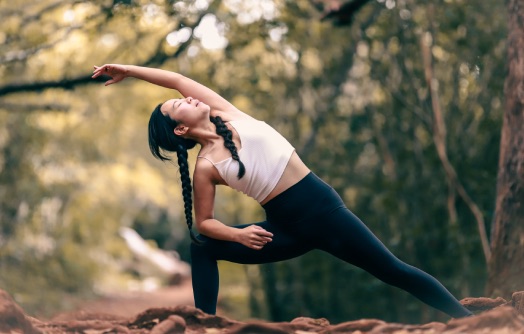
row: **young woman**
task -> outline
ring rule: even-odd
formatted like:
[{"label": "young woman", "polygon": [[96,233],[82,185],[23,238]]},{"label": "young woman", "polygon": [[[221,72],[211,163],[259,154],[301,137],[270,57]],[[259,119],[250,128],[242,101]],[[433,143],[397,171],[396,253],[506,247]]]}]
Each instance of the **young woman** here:
[{"label": "young woman", "polygon": [[[334,189],[313,174],[301,160],[290,143],[270,126],[244,113],[212,90],[180,74],[163,70],[129,65],[108,64],[94,67],[93,79],[104,74],[111,77],[105,85],[114,84],[128,77],[134,77],[157,85],[176,90],[186,98],[166,100],[155,108],[149,122],[149,144],[152,154],[161,160],[170,160],[168,152],[176,153],[180,170],[186,218],[193,242],[191,246],[192,276],[195,306],[210,314],[215,314],[219,283],[217,259],[246,264],[258,264],[284,260],[296,257],[314,249],[320,249],[365,270],[384,282],[405,290],[429,305],[446,313],[452,317],[462,317],[471,315],[445,287],[430,275],[399,260],[374,235],[344,204]],[[213,210],[216,185],[225,185],[242,192],[258,201],[266,212],[266,222],[230,227],[215,219]],[[201,145],[195,167],[192,187],[186,152],[197,144]],[[194,199],[196,226],[200,234],[197,238],[192,231],[192,192]]]}]

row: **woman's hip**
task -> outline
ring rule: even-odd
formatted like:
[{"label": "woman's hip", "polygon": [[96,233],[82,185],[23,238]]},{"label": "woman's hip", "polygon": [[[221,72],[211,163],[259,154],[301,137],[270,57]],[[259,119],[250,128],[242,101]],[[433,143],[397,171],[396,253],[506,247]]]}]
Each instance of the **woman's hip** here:
[{"label": "woman's hip", "polygon": [[273,223],[286,225],[293,223],[297,223],[305,219],[311,219],[322,215],[341,207],[346,207],[338,194],[333,188],[318,177],[318,176],[311,172],[297,183],[274,198],[267,203],[263,205],[266,214],[267,220]]}]

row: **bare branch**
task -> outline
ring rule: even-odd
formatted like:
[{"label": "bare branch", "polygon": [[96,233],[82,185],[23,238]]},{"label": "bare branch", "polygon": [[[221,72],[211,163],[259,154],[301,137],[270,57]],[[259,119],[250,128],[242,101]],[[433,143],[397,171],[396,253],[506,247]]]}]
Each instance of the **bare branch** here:
[{"label": "bare branch", "polygon": [[71,26],[66,28],[62,36],[53,41],[49,43],[24,50],[16,51],[10,51],[6,53],[4,57],[0,57],[0,65],[9,63],[17,61],[21,61],[25,60],[29,57],[43,50],[49,49],[55,46],[60,42],[66,39],[73,31],[78,30],[84,27],[79,25],[77,26]]},{"label": "bare branch", "polygon": [[[433,73],[431,53],[429,39],[429,32],[427,32],[428,35],[423,35],[421,41],[421,45],[426,81],[429,88],[434,118],[434,123],[433,136],[438,155],[444,168],[450,187],[456,190],[468,207],[477,221],[477,225],[486,263],[488,263],[491,256],[491,252],[486,231],[483,214],[477,205],[469,195],[460,181],[456,172],[447,155],[446,140],[446,130],[439,100],[438,85]],[[449,213],[453,214],[453,210]]]},{"label": "bare branch", "polygon": [[347,26],[352,24],[355,16],[362,8],[366,4],[371,0],[354,0],[340,5],[340,1],[332,1],[323,1],[328,5],[325,8],[325,13],[321,19],[322,20],[326,20],[328,19],[333,20],[334,24],[338,26]]},{"label": "bare branch", "polygon": [[[188,40],[180,45],[176,52],[171,56],[170,56],[164,51],[163,46],[165,42],[165,39],[161,39],[158,44],[155,51],[150,59],[143,63],[143,66],[157,66],[166,62],[170,58],[177,58],[187,49],[194,39],[194,34],[191,34]],[[222,0],[214,0],[209,6],[207,11],[201,13],[193,24],[188,24],[187,22],[183,21],[180,22],[177,29],[181,29],[183,27],[188,27],[192,29],[192,31],[200,24],[204,16],[212,12],[216,11],[221,4]]]},{"label": "bare branch", "polygon": [[91,74],[87,75],[84,75],[72,78],[65,78],[58,80],[46,81],[30,83],[12,84],[0,87],[0,97],[13,93],[28,92],[37,92],[46,89],[50,88],[54,88],[73,89],[74,87],[98,81],[99,82],[103,82],[103,79],[98,80],[94,80],[91,78]]},{"label": "bare branch", "polygon": [[[96,83],[97,82],[104,82],[108,78],[99,78],[98,80],[94,80],[91,78],[91,74],[82,74],[78,76],[70,78],[64,78],[57,80],[43,81],[30,83],[10,84],[0,87],[0,97],[3,96],[14,93],[39,91],[50,88],[55,88],[72,89],[79,86]],[[155,50],[148,59],[136,65],[142,66],[159,67],[164,64],[167,60],[179,57],[187,48],[193,40],[193,36],[189,40],[179,46],[179,48],[174,55],[168,55],[163,48],[165,42],[165,38],[160,40]],[[185,25],[194,30],[200,23],[203,17],[212,10],[216,10],[219,6],[222,0],[215,0],[209,7],[205,13],[201,13],[197,20],[191,25]]]},{"label": "bare branch", "polygon": [[21,112],[46,111],[63,111],[61,112],[69,111],[70,107],[69,105],[50,103],[52,104],[15,104],[7,102],[0,102],[0,109],[5,109],[11,111]]}]

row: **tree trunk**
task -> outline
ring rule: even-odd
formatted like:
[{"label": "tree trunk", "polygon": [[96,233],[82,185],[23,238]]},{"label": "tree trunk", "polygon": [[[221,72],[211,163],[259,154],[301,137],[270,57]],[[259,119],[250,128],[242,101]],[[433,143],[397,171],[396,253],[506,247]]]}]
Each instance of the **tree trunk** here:
[{"label": "tree trunk", "polygon": [[509,298],[512,292],[524,290],[524,0],[508,0],[508,62],[508,71],[504,89],[505,97],[505,110],[501,138],[497,185],[496,209],[491,241],[492,255],[489,265],[489,275],[487,289],[487,294]]}]

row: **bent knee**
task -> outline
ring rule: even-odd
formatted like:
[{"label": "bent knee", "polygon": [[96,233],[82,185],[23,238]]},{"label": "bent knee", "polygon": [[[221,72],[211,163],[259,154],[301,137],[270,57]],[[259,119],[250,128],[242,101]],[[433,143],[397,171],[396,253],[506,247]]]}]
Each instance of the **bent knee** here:
[{"label": "bent knee", "polygon": [[201,244],[194,243],[196,242],[191,242],[190,247],[190,251],[191,257],[198,256],[214,257],[218,251],[217,248],[216,240],[211,239],[201,235],[200,235],[196,237],[203,242],[199,243]]},{"label": "bent knee", "polygon": [[[208,247],[206,247],[206,243],[207,244],[204,240],[201,244],[198,244],[194,242],[191,242],[190,247],[190,252],[191,256],[196,255],[205,254],[209,252]],[[198,238],[201,240],[202,240],[200,237]]]}]

